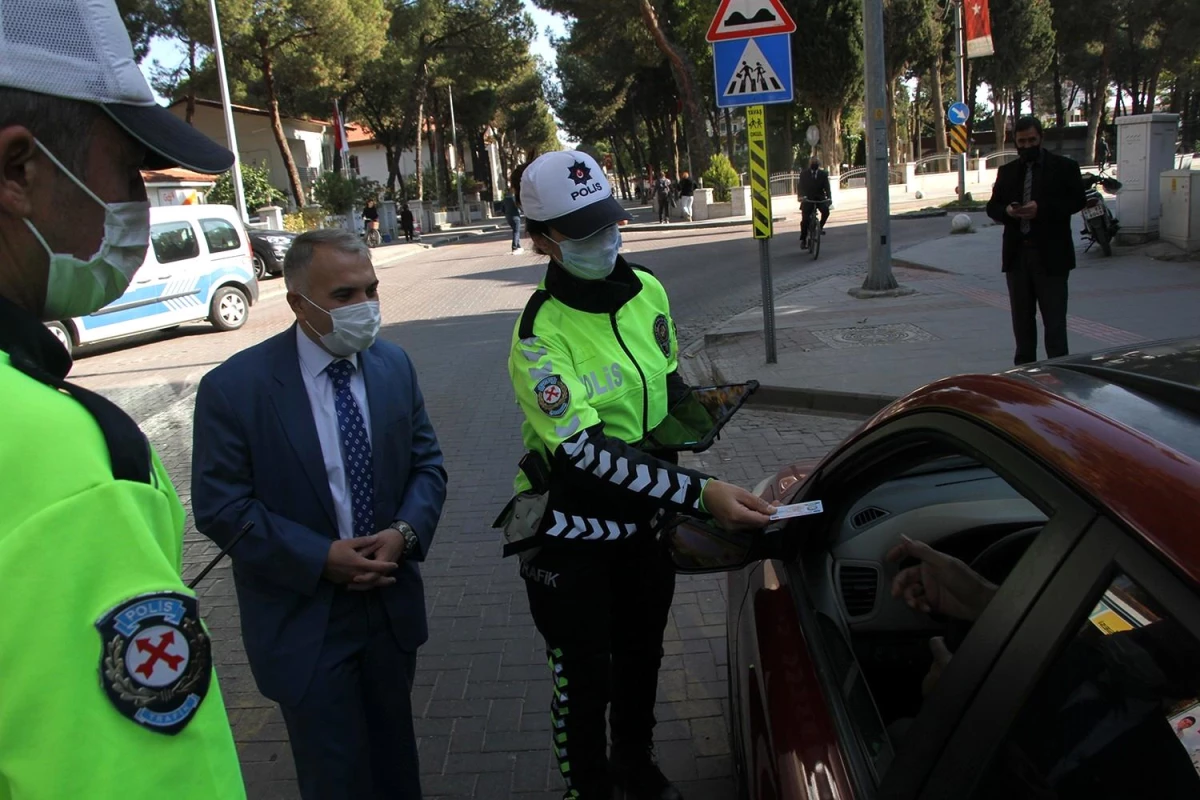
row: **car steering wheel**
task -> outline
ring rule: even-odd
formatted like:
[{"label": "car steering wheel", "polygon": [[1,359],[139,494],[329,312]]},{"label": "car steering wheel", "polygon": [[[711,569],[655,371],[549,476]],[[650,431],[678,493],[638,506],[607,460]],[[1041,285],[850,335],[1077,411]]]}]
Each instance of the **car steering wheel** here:
[{"label": "car steering wheel", "polygon": [[[969,567],[990,582],[997,585],[1002,584],[1044,526],[1036,525],[1009,534],[992,543],[970,562]],[[950,620],[944,637],[947,648],[953,652],[957,650],[974,623],[963,620]]]}]

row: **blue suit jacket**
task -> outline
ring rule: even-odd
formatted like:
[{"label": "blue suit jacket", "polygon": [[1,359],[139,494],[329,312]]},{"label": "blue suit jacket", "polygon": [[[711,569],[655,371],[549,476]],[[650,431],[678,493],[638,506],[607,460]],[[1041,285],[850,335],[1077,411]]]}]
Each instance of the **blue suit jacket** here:
[{"label": "blue suit jacket", "polygon": [[[324,639],[335,585],[321,577],[328,549],[338,535],[334,507],[312,412],[302,377],[293,326],[286,332],[240,353],[206,375],[199,385],[195,410],[192,502],[198,530],[222,547],[251,520],[255,526],[231,551],[245,648],[256,682],[264,695],[285,705],[295,705],[303,697]],[[428,638],[423,587],[417,564],[428,552],[445,499],[447,479],[437,438],[427,414],[412,363],[400,347],[380,340],[360,356],[370,410],[375,490],[375,530],[381,530],[397,519],[409,522],[422,540],[419,554],[405,556],[392,586],[378,589],[397,640],[404,649],[413,651]]]}]

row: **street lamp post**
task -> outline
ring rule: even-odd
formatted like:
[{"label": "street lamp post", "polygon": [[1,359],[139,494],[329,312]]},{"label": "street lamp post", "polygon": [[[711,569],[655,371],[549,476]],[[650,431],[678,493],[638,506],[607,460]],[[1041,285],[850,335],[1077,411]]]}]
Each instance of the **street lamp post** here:
[{"label": "street lamp post", "polygon": [[452,146],[455,159],[455,171],[454,178],[456,184],[460,226],[469,223],[464,205],[460,172],[461,165],[457,148],[457,132],[455,118],[452,84],[449,88],[449,101],[451,120]]},{"label": "street lamp post", "polygon": [[882,0],[863,0],[866,113],[866,146],[867,166],[869,259],[867,276],[862,287],[863,292],[877,292],[895,290],[898,286],[891,268],[889,180],[889,156],[884,49],[883,8]]},{"label": "street lamp post", "polygon": [[247,211],[243,185],[240,160],[232,111],[218,15],[217,0],[209,0],[210,11],[214,40],[214,50],[217,62],[218,74],[228,146],[233,153],[232,180],[237,208],[243,222],[248,222],[249,218]]},{"label": "street lamp post", "polygon": [[[962,0],[953,0],[955,19],[954,33],[955,37],[955,66],[957,89],[957,102],[966,103],[965,91],[965,55],[963,51],[963,9]],[[965,151],[958,156],[958,195],[960,200],[965,202],[966,194],[966,177],[967,155]],[[974,108],[974,97],[967,108]]]}]

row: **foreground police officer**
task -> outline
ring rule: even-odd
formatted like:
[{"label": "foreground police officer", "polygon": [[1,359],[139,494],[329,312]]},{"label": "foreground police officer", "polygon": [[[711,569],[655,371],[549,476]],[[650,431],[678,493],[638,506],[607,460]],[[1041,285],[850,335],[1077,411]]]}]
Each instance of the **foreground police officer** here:
[{"label": "foreground police officer", "polygon": [[[662,546],[655,539],[655,525],[671,512],[710,513],[723,525],[763,526],[772,508],[754,494],[681,467],[635,446],[666,417],[670,400],[689,391],[676,372],[678,349],[665,289],[650,273],[620,258],[620,221],[629,219],[597,163],[585,153],[564,151],[544,154],[513,178],[535,249],[552,259],[543,282],[526,307],[514,334],[508,369],[524,416],[523,437],[528,451],[516,484],[519,494],[544,481],[546,507],[531,541],[540,548],[522,563],[532,615],[547,644],[555,686],[552,706],[554,747],[570,798],[609,798],[614,781],[630,798],[679,798],[655,763],[652,748],[655,698],[663,635],[674,591],[674,573]],[[606,758],[605,712],[611,700],[612,768]]]},{"label": "foreground police officer", "polygon": [[149,238],[149,208],[139,168],[175,166],[211,173],[227,170],[233,157],[157,105],[134,60],[130,40],[112,0],[0,0],[0,798],[244,798],[234,743],[212,668],[209,639],[200,622],[196,599],[180,580],[184,511],[167,476],[136,424],[108,400],[65,381],[71,358],[41,323],[92,313],[121,295],[146,254]]}]

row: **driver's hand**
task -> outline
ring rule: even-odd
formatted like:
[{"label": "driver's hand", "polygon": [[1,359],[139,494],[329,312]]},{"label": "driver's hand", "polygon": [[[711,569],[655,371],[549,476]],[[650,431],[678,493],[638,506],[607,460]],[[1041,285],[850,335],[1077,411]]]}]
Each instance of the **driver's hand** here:
[{"label": "driver's hand", "polygon": [[901,536],[902,541],[888,552],[887,561],[898,562],[910,557],[919,560],[919,564],[900,571],[892,581],[892,596],[903,600],[910,608],[927,613],[936,613],[963,620],[974,621],[983,611],[999,587],[990,583],[960,560],[935,550],[927,544]]},{"label": "driver's hand", "polygon": [[768,525],[776,507],[751,492],[732,484],[717,480],[710,480],[705,486],[703,493],[703,505],[721,526],[730,529],[762,528]]}]

